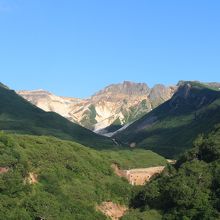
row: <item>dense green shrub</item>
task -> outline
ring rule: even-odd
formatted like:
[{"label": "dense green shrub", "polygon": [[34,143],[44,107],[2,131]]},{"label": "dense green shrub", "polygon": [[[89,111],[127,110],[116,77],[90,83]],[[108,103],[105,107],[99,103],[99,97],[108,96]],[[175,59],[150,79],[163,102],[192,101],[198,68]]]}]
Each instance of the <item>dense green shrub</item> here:
[{"label": "dense green shrub", "polygon": [[132,200],[131,205],[132,207],[140,209],[141,211],[139,215],[143,212],[153,209],[156,209],[163,213],[163,219],[169,220],[173,219],[193,219],[198,220],[205,219],[209,220],[220,219],[220,138],[220,128],[218,125],[211,134],[205,137],[200,135],[194,143],[194,148],[188,152],[181,156],[174,168],[168,169],[160,176],[145,186],[144,189],[140,190]]},{"label": "dense green shrub", "polygon": [[[161,164],[165,164],[165,159],[151,152],[142,150],[135,150],[99,151],[88,148],[74,142],[60,140],[56,138],[41,136],[16,135],[0,133],[0,167],[7,168],[8,172],[0,174],[0,219],[5,220],[30,219],[65,220],[93,220],[101,220],[106,218],[102,214],[96,211],[96,205],[104,201],[112,200],[111,201],[127,205],[131,197],[132,187],[127,181],[116,176],[111,168],[112,163],[116,162],[123,168],[142,166],[149,166],[156,163]],[[30,173],[37,174],[37,184],[30,184],[28,180]]]}]

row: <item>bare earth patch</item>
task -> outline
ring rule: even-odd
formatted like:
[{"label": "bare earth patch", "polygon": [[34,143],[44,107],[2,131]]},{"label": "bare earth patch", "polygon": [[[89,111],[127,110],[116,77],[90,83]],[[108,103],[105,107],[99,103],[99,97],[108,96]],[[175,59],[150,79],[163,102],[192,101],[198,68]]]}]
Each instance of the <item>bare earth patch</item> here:
[{"label": "bare earth patch", "polygon": [[177,161],[176,160],[168,159],[167,158],[167,162],[174,165]]},{"label": "bare earth patch", "polygon": [[0,174],[3,174],[8,172],[9,170],[9,168],[7,167],[0,167]]},{"label": "bare earth patch", "polygon": [[36,184],[38,182],[38,178],[37,174],[30,172],[28,177],[27,178],[28,183],[31,184]]},{"label": "bare earth patch", "polygon": [[98,211],[102,212],[105,215],[109,217],[113,220],[119,220],[125,213],[128,209],[127,207],[117,204],[116,204],[112,202],[103,202],[103,203],[96,207]]},{"label": "bare earth patch", "polygon": [[123,177],[127,179],[128,180],[130,184],[135,185],[143,185],[147,182],[155,175],[159,174],[164,170],[165,166],[160,166],[145,168],[134,169],[126,170],[122,170],[116,165],[118,164],[112,164],[111,168],[112,167],[116,175],[120,176],[118,177]]}]

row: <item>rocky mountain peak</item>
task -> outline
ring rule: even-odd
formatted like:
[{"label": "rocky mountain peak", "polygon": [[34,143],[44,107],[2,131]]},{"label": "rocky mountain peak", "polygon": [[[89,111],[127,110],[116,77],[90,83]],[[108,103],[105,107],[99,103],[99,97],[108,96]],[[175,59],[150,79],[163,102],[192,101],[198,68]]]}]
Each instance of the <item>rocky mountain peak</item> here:
[{"label": "rocky mountain peak", "polygon": [[191,83],[186,82],[182,81],[178,83],[178,88],[175,94],[174,93],[174,97],[181,97],[186,99],[189,95],[190,93],[190,91],[192,87]]},{"label": "rocky mountain peak", "polygon": [[[127,81],[124,82],[116,84],[112,84],[99,91],[90,98],[86,99],[80,99],[57,96],[49,92],[43,90],[27,91],[20,91],[19,94],[32,103],[46,111],[53,111],[58,113],[72,121],[76,122],[85,127],[98,132],[107,127],[111,126],[111,131],[124,125],[134,121],[138,119],[159,105],[171,98],[174,92],[173,87],[167,87],[161,84],[155,85],[151,90],[146,83],[138,83]],[[114,128],[113,130],[112,129],[112,124]]]},{"label": "rocky mountain peak", "polygon": [[46,100],[53,94],[47,91],[42,89],[37,89],[39,90],[34,90],[30,91],[24,90],[18,91],[17,93],[22,96],[29,101],[36,105],[37,105],[38,101],[41,100]]},{"label": "rocky mountain peak", "polygon": [[172,96],[175,92],[177,88],[176,86],[170,86],[168,87],[162,84],[156,84],[150,91],[149,96],[148,96],[152,104],[152,108],[158,107],[157,106],[171,98]]},{"label": "rocky mountain peak", "polygon": [[131,95],[140,96],[149,94],[150,90],[146,83],[138,83],[127,81],[122,82],[124,83],[112,84],[106,87],[102,90],[93,95],[93,97],[96,96],[104,95],[108,94],[112,94],[121,95],[121,94],[129,96]]},{"label": "rocky mountain peak", "polygon": [[174,109],[178,109],[180,110],[187,107],[190,110],[195,110],[207,105],[214,101],[216,98],[220,97],[220,93],[216,87],[217,83],[216,84],[210,83],[202,83],[198,81],[181,81],[181,82],[177,84],[179,85],[177,90],[170,101],[171,106],[175,107],[174,108]]},{"label": "rocky mountain peak", "polygon": [[30,92],[33,94],[38,95],[49,95],[53,94],[48,91],[42,89],[38,89],[36,90],[29,91],[27,90],[22,90],[18,91],[18,93],[27,95],[31,93]]},{"label": "rocky mountain peak", "polygon": [[[216,89],[217,83],[203,83],[199,81],[179,81],[178,86],[177,92],[174,95],[174,97],[181,97],[186,99],[194,96],[194,93],[199,90]],[[206,92],[204,92],[200,94],[206,95]]]}]

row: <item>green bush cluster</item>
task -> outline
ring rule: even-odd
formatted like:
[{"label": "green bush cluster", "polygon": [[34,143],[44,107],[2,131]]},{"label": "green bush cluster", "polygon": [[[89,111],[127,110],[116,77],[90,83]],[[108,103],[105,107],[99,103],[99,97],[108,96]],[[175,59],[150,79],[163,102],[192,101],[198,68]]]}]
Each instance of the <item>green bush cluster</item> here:
[{"label": "green bush cluster", "polygon": [[220,219],[220,126],[216,126],[214,131],[207,136],[199,136],[194,143],[194,148],[193,148],[183,155],[179,159],[174,167],[169,166],[164,173],[155,179],[134,195],[130,206],[139,210],[138,215],[149,210],[154,209],[158,210],[158,212],[162,213],[162,219],[169,220],[173,220],[180,219],[185,220],[189,219],[198,220],[209,220]]}]

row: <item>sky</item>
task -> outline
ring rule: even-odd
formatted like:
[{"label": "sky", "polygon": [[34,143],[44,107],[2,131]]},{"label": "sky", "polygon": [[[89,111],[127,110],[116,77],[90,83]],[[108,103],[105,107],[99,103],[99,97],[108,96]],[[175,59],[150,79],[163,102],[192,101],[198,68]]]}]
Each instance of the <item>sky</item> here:
[{"label": "sky", "polygon": [[118,0],[0,0],[0,81],[15,90],[46,89],[58,95],[74,97],[88,97],[97,91],[110,84],[125,81],[144,82],[151,86],[160,82],[167,85],[175,84],[180,80],[220,81],[220,0],[214,0]]}]

